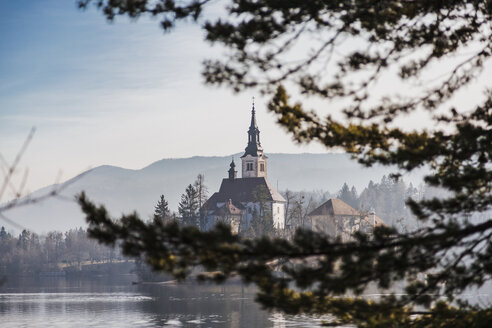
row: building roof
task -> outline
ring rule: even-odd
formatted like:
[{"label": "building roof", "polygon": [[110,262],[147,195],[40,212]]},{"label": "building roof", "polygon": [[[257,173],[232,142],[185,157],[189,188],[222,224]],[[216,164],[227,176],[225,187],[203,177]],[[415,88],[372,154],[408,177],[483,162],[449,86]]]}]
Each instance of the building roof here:
[{"label": "building roof", "polygon": [[360,214],[359,212],[343,201],[339,199],[334,198],[328,200],[310,213],[307,215],[310,216],[328,215],[337,216],[359,216]]},{"label": "building roof", "polygon": [[[336,199],[330,199],[314,210],[307,215],[310,216],[322,216],[326,215],[329,216],[359,216],[362,214],[343,201],[335,198]],[[384,221],[376,215],[371,213],[372,214],[365,214],[363,220],[372,225],[373,223],[373,219],[372,215],[374,215],[375,226],[381,226],[386,225]]]},{"label": "building roof", "polygon": [[229,200],[221,207],[214,211],[214,215],[222,216],[227,215],[241,215],[242,213],[242,211],[232,203],[232,200]]},{"label": "building roof", "polygon": [[220,188],[218,192],[214,193],[204,205],[203,209],[211,209],[215,208],[215,204],[221,202],[227,202],[231,199],[234,204],[240,203],[255,202],[259,201],[255,197],[255,193],[261,186],[265,187],[267,191],[265,200],[268,201],[285,202],[285,200],[278,191],[269,184],[265,177],[251,177],[253,178],[223,179]]}]

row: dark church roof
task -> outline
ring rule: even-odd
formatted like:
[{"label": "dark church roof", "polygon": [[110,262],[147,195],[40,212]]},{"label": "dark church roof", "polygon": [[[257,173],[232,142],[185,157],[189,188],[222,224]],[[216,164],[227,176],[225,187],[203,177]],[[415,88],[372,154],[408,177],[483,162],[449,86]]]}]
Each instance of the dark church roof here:
[{"label": "dark church roof", "polygon": [[267,191],[267,201],[285,202],[285,200],[276,189],[272,187],[264,177],[252,177],[254,178],[223,179],[219,191],[213,194],[204,205],[203,208],[213,209],[218,202],[227,202],[231,199],[235,204],[238,202],[242,203],[251,202],[256,202],[254,194],[258,187],[264,186]]}]

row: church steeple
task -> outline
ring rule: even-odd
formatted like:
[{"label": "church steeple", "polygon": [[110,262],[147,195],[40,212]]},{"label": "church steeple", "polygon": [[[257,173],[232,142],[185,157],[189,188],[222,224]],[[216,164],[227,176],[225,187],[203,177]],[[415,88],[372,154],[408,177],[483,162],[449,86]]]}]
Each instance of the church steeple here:
[{"label": "church steeple", "polygon": [[262,177],[266,177],[267,173],[266,162],[267,156],[264,155],[263,150],[261,146],[260,139],[260,132],[257,125],[254,98],[251,113],[251,121],[250,126],[248,130],[248,143],[245,149],[245,153],[241,156],[242,164],[242,178]]},{"label": "church steeple", "polygon": [[249,131],[256,130],[258,130],[259,131],[257,126],[255,108],[254,99],[253,97],[252,110],[251,122],[250,126]]},{"label": "church steeple", "polygon": [[253,97],[253,102],[251,114],[251,121],[250,126],[248,132],[248,144],[242,157],[249,155],[256,157],[262,156],[263,152],[260,141],[260,132],[257,125],[256,118],[254,99]]}]

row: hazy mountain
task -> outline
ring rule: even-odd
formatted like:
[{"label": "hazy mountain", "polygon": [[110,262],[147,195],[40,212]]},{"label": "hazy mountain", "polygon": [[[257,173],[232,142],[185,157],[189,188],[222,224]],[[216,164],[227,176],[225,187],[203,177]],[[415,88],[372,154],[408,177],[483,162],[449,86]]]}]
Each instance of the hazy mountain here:
[{"label": "hazy mountain", "polygon": [[[68,186],[62,192],[62,197],[52,198],[36,204],[9,210],[3,214],[26,228],[38,232],[44,232],[55,229],[63,231],[76,227],[85,225],[82,214],[76,203],[72,201],[75,195],[84,190],[89,198],[105,205],[115,217],[122,213],[136,210],[143,218],[150,218],[159,196],[164,194],[172,210],[176,210],[180,197],[187,185],[193,182],[199,173],[203,173],[210,194],[218,190],[222,179],[226,177],[232,156],[218,157],[200,157],[182,158],[184,159],[163,159],[139,170],[132,170],[111,166],[99,166],[65,182]],[[383,175],[393,172],[390,168],[377,167],[364,168],[345,154],[268,154],[268,180],[281,191],[288,189],[295,191],[306,190],[322,190],[334,192],[340,189],[344,182],[355,186],[360,193],[370,180],[379,181]],[[57,186],[48,186],[25,197],[34,197],[47,193]],[[404,177],[405,181],[418,184],[422,178],[419,174]],[[236,163],[240,163],[239,154],[235,154]],[[15,228],[1,221],[1,223],[11,229]]]}]

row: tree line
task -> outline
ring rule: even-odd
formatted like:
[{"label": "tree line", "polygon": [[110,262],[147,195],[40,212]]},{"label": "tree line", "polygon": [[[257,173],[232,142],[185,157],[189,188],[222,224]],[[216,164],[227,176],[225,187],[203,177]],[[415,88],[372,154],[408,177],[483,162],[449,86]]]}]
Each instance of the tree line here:
[{"label": "tree line", "polygon": [[401,230],[408,230],[416,228],[418,223],[410,208],[406,203],[408,199],[418,200],[435,197],[439,197],[443,196],[443,191],[430,187],[426,184],[422,184],[416,187],[411,183],[407,184],[401,179],[394,179],[384,175],[379,182],[369,181],[368,185],[359,193],[354,186],[349,187],[349,183],[344,183],[338,191],[334,192],[320,190],[296,192],[287,189],[281,193],[286,200],[286,225],[293,228],[306,226],[309,220],[308,214],[331,198],[339,198],[358,211],[362,214],[374,211],[386,224],[393,226]]},{"label": "tree line", "polygon": [[165,223],[171,221],[175,221],[182,225],[191,225],[199,227],[203,227],[204,222],[203,221],[200,214],[200,210],[208,198],[208,188],[205,184],[205,176],[202,174],[198,174],[196,180],[191,184],[186,187],[185,191],[181,196],[178,206],[178,211],[177,213],[170,210],[169,205],[164,195],[160,195],[159,199],[154,208],[153,220],[159,220]]},{"label": "tree line", "polygon": [[[122,256],[117,248],[104,246],[93,239],[88,238],[86,230],[79,228],[70,230],[64,233],[55,230],[42,236],[24,229],[17,237],[0,227],[0,276],[24,275],[65,270],[79,270],[83,264],[111,262],[116,259],[121,260]],[[286,200],[286,226],[292,228],[306,226],[309,213],[331,198],[339,198],[361,212],[373,210],[387,223],[405,229],[415,222],[405,201],[408,197],[422,198],[439,194],[436,190],[423,185],[416,189],[412,184],[406,185],[404,181],[383,177],[378,184],[371,180],[360,194],[346,183],[336,193],[320,190],[299,192],[288,190],[283,191],[282,194]],[[200,209],[208,198],[208,188],[205,184],[204,174],[199,174],[194,182],[188,185],[181,197],[177,213],[171,211],[164,195],[160,196],[154,208],[154,221],[165,223],[174,221],[183,226],[191,225],[202,228],[204,224]],[[254,196],[260,204],[260,210],[254,210],[251,226],[241,234],[249,238],[264,236],[283,236],[275,231],[271,214],[268,210],[266,190],[256,190]],[[142,261],[137,261],[135,272],[147,280],[156,278]]]},{"label": "tree line", "polygon": [[[422,184],[416,187],[411,183],[407,184],[401,179],[392,178],[384,175],[379,182],[370,181],[360,194],[354,186],[350,187],[348,183],[344,183],[338,191],[332,192],[324,190],[300,191],[294,191],[287,189],[281,193],[285,200],[285,213],[286,227],[292,229],[308,225],[309,213],[331,198],[339,198],[363,214],[374,211],[385,223],[401,230],[415,229],[418,223],[406,202],[409,199],[419,200],[427,198],[443,196],[443,191]],[[200,209],[208,198],[208,188],[205,184],[205,178],[204,174],[199,174],[194,182],[188,185],[181,197],[177,213],[171,211],[164,195],[161,195],[154,209],[154,218],[164,222],[177,221],[181,226],[191,225],[204,229],[204,213],[200,213]],[[243,232],[246,237],[276,236],[271,213],[269,213],[266,199],[267,195],[264,190],[255,190],[254,196],[260,204],[260,210],[253,210],[253,219],[248,230]]]},{"label": "tree line", "polygon": [[92,239],[88,238],[86,230],[80,228],[76,229],[72,229],[64,233],[56,231],[50,232],[44,235],[39,235],[24,229],[18,236],[11,235],[3,226],[0,229],[0,277],[11,277],[44,273],[49,273],[65,271],[79,271],[83,265],[101,263],[110,263],[116,260],[122,260],[122,256],[118,248],[105,246]]}]

